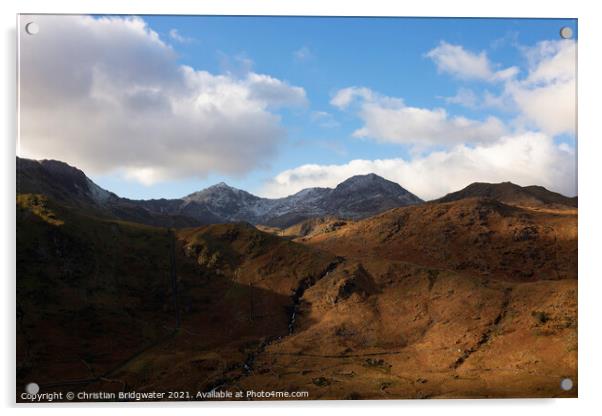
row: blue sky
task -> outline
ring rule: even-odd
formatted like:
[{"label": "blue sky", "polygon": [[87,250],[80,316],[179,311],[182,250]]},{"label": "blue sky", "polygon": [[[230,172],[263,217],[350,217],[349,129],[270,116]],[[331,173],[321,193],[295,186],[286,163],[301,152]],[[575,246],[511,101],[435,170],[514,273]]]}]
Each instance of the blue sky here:
[{"label": "blue sky", "polygon": [[[119,164],[97,164],[70,148],[47,156],[62,159],[83,169],[102,187],[131,198],[179,197],[221,181],[260,195],[280,196],[310,185],[333,186],[350,173],[362,173],[372,165],[367,162],[359,169],[348,167],[353,160],[382,161],[376,171],[427,198],[477,180],[508,179],[526,186],[536,182],[565,193],[576,193],[575,179],[571,178],[561,185],[557,179],[576,169],[574,164],[559,172],[544,171],[559,161],[574,159],[575,130],[546,123],[562,108],[549,108],[549,115],[541,113],[537,91],[569,89],[572,85],[558,58],[576,39],[578,23],[573,19],[477,19],[242,17],[142,16],[145,34],[155,36],[174,53],[170,65],[184,66],[239,82],[254,74],[269,76],[287,87],[303,89],[303,103],[276,105],[268,101],[262,113],[280,130],[256,162],[237,169],[220,169],[219,164],[197,171],[193,167],[175,176],[168,172],[156,180],[134,180],[140,176],[125,175]],[[536,136],[533,140],[542,142],[539,153],[549,154],[549,146],[564,152],[550,160],[527,160],[521,166],[509,167],[510,174],[495,167],[508,166],[503,160],[491,162],[491,168],[473,169],[457,159],[471,149],[481,149],[480,155],[513,153],[509,146],[524,148],[525,138],[515,144],[500,141],[501,136],[545,135],[546,139]],[[416,137],[398,131],[415,119],[400,120],[397,116],[418,117],[422,109],[433,115],[438,108],[446,112],[440,128],[424,134],[425,126],[417,126]],[[463,129],[446,136],[452,120],[461,118],[479,126],[463,140]],[[41,146],[23,135],[21,145],[25,155],[46,156]],[[429,173],[456,178],[445,184],[430,185],[420,178]],[[442,153],[441,165],[455,161],[459,167],[450,172],[432,163],[437,153]],[[560,41],[559,30],[565,26],[573,28],[574,38],[565,44]],[[474,58],[484,65],[481,72],[471,72],[464,64]],[[350,100],[332,103],[340,92],[349,88]],[[140,57],[142,72],[164,61],[151,61],[145,68],[143,53]],[[92,48],[108,44],[97,40],[91,35]],[[123,137],[138,134],[132,124]],[[542,172],[530,172],[528,165],[541,166]],[[516,67],[509,76],[496,72]],[[239,146],[246,146],[245,137],[241,134]],[[496,121],[479,128],[491,118]],[[497,169],[496,176],[485,173]],[[300,168],[309,164],[317,168]],[[105,95],[114,94],[106,88]]]}]

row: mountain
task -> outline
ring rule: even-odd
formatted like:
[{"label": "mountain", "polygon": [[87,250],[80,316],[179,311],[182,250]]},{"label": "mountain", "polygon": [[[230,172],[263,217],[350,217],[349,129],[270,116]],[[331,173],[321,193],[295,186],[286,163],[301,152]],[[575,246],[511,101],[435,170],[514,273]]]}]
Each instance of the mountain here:
[{"label": "mountain", "polygon": [[320,228],[319,221],[308,225],[309,234],[293,241],[259,231],[248,223],[215,224],[167,232],[162,228],[89,216],[80,209],[64,206],[44,197],[21,195],[17,197],[16,359],[18,387],[36,379],[43,391],[123,392],[184,391],[194,385],[194,391],[307,391],[310,399],[351,399],[517,397],[575,397],[579,390],[559,390],[559,380],[569,377],[577,381],[577,338],[576,213],[570,210],[552,212],[505,205],[495,200],[472,198],[446,203],[429,203],[397,208],[370,218]]},{"label": "mountain", "polygon": [[21,158],[17,158],[16,163],[17,193],[43,194],[63,203],[79,206],[101,205],[108,203],[118,201],[120,197],[101,188],[92,181],[80,170],[65,163],[53,160],[33,160]]},{"label": "mountain", "polygon": [[184,226],[245,221],[254,224],[260,224],[284,228],[311,218],[327,216],[349,219],[360,219],[397,207],[419,203],[423,201],[399,185],[374,174],[353,176],[333,188],[307,188],[287,197],[274,199],[262,198],[229,186],[223,182],[179,199],[132,200],[120,197],[99,187],[80,170],[62,162],[50,160],[37,161],[17,158],[17,188],[19,193],[43,194],[67,204],[85,208],[121,219],[153,225]]},{"label": "mountain", "polygon": [[116,218],[146,224],[170,227],[180,227],[201,225],[199,221],[191,217],[184,216],[177,213],[169,213],[158,210],[150,210],[135,201],[119,197],[115,194],[100,187],[87,177],[84,172],[63,162],[52,160],[32,160],[17,157],[16,164],[16,185],[18,194],[36,194],[48,197],[66,206],[81,209],[89,214],[103,217]]},{"label": "mountain", "polygon": [[375,174],[355,176],[339,184],[330,194],[326,205],[336,211],[332,214],[342,218],[358,219],[401,206],[419,204],[422,200],[396,183],[385,179]]},{"label": "mountain", "polygon": [[[254,372],[237,381],[236,387],[247,390],[257,386],[298,385],[308,389],[312,398],[387,399],[395,397],[425,398],[551,396],[576,393],[561,392],[557,385],[564,372],[574,378],[577,374],[577,210],[542,210],[511,206],[487,198],[470,198],[446,203],[428,203],[392,209],[376,216],[319,230],[321,224],[307,224],[310,233],[293,241],[344,257],[345,262],[305,291],[298,309],[295,333],[270,345],[254,359]],[[510,386],[510,379],[522,386]]]},{"label": "mountain", "polygon": [[42,196],[21,194],[17,197],[16,218],[17,234],[16,238],[17,382],[21,386],[33,379],[48,391],[87,388],[100,391],[120,391],[121,383],[112,381],[112,375],[128,368],[128,382],[144,391],[143,383],[157,382],[172,386],[194,382],[203,391],[212,390],[210,384],[233,374],[239,377],[246,373],[243,365],[265,340],[288,335],[290,318],[298,299],[291,295],[312,281],[318,280],[341,261],[334,255],[264,233],[246,223],[216,224],[167,232],[162,228],[91,216],[79,208],[68,207]]},{"label": "mountain", "polygon": [[354,219],[362,218],[382,212],[388,209],[422,202],[422,200],[395,183],[373,174],[354,176],[341,183],[335,188],[308,188],[286,197],[274,199],[257,197],[245,191],[230,187],[223,182],[182,198],[182,203],[175,212],[201,220],[205,212],[211,212],[217,219],[210,222],[222,222],[245,221],[252,223],[284,228],[308,219],[326,216]]},{"label": "mountain", "polygon": [[531,207],[540,207],[544,206],[553,207],[577,207],[577,197],[570,198],[548,190],[541,186],[530,186],[522,187],[510,182],[496,183],[498,184],[484,183],[472,183],[465,188],[456,192],[450,193],[435,202],[446,202],[457,201],[465,198],[480,197],[495,199],[506,204]]},{"label": "mountain", "polygon": [[429,203],[393,209],[378,215],[299,238],[296,240],[345,257],[376,257],[393,261],[406,261],[430,267],[449,269],[477,276],[484,276],[513,281],[577,278],[577,213],[573,210],[562,209],[554,210],[550,209],[542,210],[509,205],[487,198],[468,198],[444,203]]},{"label": "mountain", "polygon": [[[18,162],[19,193],[16,198],[16,327],[17,401],[22,401],[21,388],[34,379],[44,392],[192,391],[191,400],[203,400],[193,392],[306,391],[309,399],[359,399],[530,397],[577,397],[578,385],[568,392],[559,389],[559,380],[569,377],[577,383],[577,210],[508,205],[489,197],[405,205],[359,220],[326,216],[307,219],[287,228],[264,227],[270,234],[236,218],[271,218],[276,222],[326,211],[351,216],[412,200],[400,186],[373,175],[353,177],[334,188],[310,188],[286,198],[268,200],[219,184],[181,199],[132,201],[95,189],[82,172],[57,161]],[[192,218],[171,213],[195,215],[204,220],[222,221],[227,214],[230,222],[169,230],[146,224]]]}]

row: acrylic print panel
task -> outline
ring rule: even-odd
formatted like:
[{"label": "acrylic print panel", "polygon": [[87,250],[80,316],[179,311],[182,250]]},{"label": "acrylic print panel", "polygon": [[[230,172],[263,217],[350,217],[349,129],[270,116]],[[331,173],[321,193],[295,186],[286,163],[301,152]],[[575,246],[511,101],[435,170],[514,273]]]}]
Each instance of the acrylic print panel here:
[{"label": "acrylic print panel", "polygon": [[17,401],[268,400],[577,397],[577,298],[576,79],[577,20],[570,19],[521,19],[20,15],[19,20],[19,138],[17,160]]}]

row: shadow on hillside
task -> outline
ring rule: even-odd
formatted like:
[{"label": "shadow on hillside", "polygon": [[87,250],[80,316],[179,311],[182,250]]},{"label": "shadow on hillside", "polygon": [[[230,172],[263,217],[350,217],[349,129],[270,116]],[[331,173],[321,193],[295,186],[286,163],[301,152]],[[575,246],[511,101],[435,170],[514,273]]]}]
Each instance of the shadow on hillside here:
[{"label": "shadow on hillside", "polygon": [[[144,228],[106,221],[66,217],[65,226],[57,227],[29,216],[17,217],[17,397],[29,381],[41,384],[41,392],[56,391],[79,391],[88,387],[91,381],[126,370],[137,384],[157,376],[147,364],[139,365],[146,355],[164,360],[172,366],[176,363],[186,363],[200,353],[214,353],[219,355],[219,363],[212,367],[195,367],[195,378],[213,377],[231,367],[243,367],[249,351],[267,340],[287,335],[292,298],[272,291],[234,282],[227,276],[212,276],[201,272],[195,262],[178,250],[178,303],[181,316],[181,327],[176,331],[174,299],[169,271],[169,234],[160,229]],[[122,389],[124,385],[117,383],[110,388]],[[163,389],[168,390],[173,386],[166,384]]]}]

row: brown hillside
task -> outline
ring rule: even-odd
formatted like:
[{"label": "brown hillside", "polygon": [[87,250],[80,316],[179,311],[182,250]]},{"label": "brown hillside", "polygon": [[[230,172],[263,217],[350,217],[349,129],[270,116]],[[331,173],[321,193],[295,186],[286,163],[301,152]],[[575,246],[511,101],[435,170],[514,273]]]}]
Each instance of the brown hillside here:
[{"label": "brown hillside", "polygon": [[395,261],[408,261],[426,266],[466,272],[470,274],[508,280],[526,281],[531,280],[577,278],[577,210],[537,210],[510,206],[491,199],[472,199],[447,203],[432,203],[395,209],[374,217],[353,223],[332,232],[299,239],[306,244],[344,256],[362,258],[380,258]]},{"label": "brown hillside", "polygon": [[360,263],[348,261],[305,292],[300,309],[297,328],[293,334],[269,345],[255,359],[253,372],[236,383],[241,389],[285,390],[307,390],[314,399],[358,399],[528,397],[574,397],[577,391],[563,392],[558,386],[564,376],[577,380],[576,279],[522,283],[489,281],[450,271],[420,267],[409,263],[366,259]]},{"label": "brown hillside", "polygon": [[307,219],[289,227],[283,229],[261,225],[255,226],[260,230],[277,236],[290,238],[307,237],[318,234],[327,233],[334,231],[353,222],[352,220],[344,220],[334,217],[329,216],[325,217],[319,217]]},{"label": "brown hillside", "polygon": [[469,198],[488,198],[496,200],[509,205],[513,205],[529,207],[543,207],[560,209],[563,208],[577,208],[577,197],[570,198],[560,194],[548,190],[541,186],[528,186],[524,187],[508,182],[494,184],[488,183],[473,183],[461,190],[449,194],[433,202],[451,202]]},{"label": "brown hillside", "polygon": [[[38,195],[20,195],[17,199],[17,386],[36,380],[44,391],[188,391],[194,400],[198,391],[307,391],[310,399],[364,399],[518,397],[577,397],[577,337],[576,210],[532,209],[511,206],[489,199],[472,199],[399,208],[365,220],[331,226],[334,219],[310,221],[291,229],[290,236],[306,234],[294,240],[263,232],[246,223],[208,225],[176,231],[90,216]],[[567,393],[558,388],[561,378],[572,377],[576,387]]]},{"label": "brown hillside", "polygon": [[[127,386],[135,391],[197,389],[206,390],[226,379],[234,380],[244,375],[254,356],[266,341],[288,335],[291,317],[298,296],[341,260],[333,255],[261,232],[247,224],[226,224],[179,230],[176,236],[174,251],[177,281],[177,304],[175,300],[170,258],[173,234],[167,229],[94,217],[61,205],[42,195],[18,195],[17,200],[17,382],[20,387],[34,379],[44,391],[121,391]],[[178,314],[182,325],[177,328]]]},{"label": "brown hillside", "polygon": [[565,393],[558,388],[563,377],[577,378],[577,244],[577,210],[529,209],[510,206],[493,200],[472,198],[450,203],[434,203],[398,209],[327,232],[313,234],[295,240],[346,257],[347,261],[306,291],[301,301],[296,332],[281,341],[268,346],[255,362],[256,371],[240,383],[244,389],[259,385],[269,390],[288,383],[291,388],[308,388],[313,398],[358,398],[543,397],[576,396],[576,389]]}]

